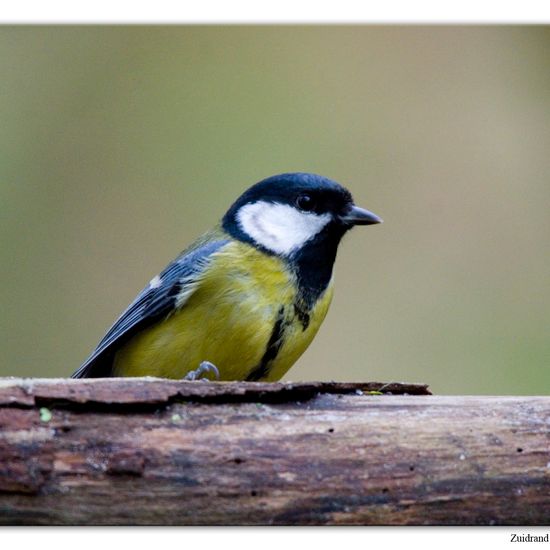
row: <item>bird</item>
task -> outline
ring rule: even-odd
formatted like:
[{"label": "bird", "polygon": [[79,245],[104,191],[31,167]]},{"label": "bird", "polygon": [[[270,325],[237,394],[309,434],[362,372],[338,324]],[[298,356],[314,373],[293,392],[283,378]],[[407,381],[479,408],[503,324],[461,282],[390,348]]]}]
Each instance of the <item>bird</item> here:
[{"label": "bird", "polygon": [[229,208],[219,223],[189,246],[142,290],[108,331],[87,360],[73,373],[72,378],[127,377],[149,376],[170,379],[269,382],[279,381],[308,347],[324,320],[333,296],[333,266],[341,239],[353,226],[378,224],[383,220],[372,212],[355,205],[351,193],[336,181],[313,173],[293,172],[268,177],[247,189]]}]

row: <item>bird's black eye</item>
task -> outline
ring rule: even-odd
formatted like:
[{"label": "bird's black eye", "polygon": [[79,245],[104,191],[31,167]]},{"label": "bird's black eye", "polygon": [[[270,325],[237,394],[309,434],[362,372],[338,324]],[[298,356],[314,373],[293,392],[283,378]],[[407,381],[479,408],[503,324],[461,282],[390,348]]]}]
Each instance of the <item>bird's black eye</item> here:
[{"label": "bird's black eye", "polygon": [[315,206],[315,200],[311,195],[307,194],[302,194],[297,197],[296,202],[297,207],[304,211],[312,211]]}]

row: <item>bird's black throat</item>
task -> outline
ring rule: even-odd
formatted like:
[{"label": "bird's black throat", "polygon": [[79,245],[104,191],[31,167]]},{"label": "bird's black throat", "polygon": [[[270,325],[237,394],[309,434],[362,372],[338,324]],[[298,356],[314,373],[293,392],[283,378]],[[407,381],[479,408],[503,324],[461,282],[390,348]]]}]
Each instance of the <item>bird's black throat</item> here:
[{"label": "bird's black throat", "polygon": [[326,289],[331,279],[339,242],[346,231],[345,227],[330,223],[323,230],[292,255],[288,260],[291,267],[296,273],[300,300],[303,305],[302,309],[309,311]]}]

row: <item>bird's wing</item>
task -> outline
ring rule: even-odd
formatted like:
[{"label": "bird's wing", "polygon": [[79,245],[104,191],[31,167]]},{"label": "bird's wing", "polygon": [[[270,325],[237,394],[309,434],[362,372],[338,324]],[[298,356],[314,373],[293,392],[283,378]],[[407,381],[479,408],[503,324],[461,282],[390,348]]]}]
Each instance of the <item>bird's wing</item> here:
[{"label": "bird's wing", "polygon": [[135,299],[114,324],[100,342],[92,354],[72,376],[72,378],[106,377],[111,376],[113,354],[137,332],[149,325],[163,318],[176,308],[182,307],[197,286],[200,275],[208,264],[211,256],[230,241],[221,239],[204,243],[183,253],[158,276],[154,278],[149,284]]}]

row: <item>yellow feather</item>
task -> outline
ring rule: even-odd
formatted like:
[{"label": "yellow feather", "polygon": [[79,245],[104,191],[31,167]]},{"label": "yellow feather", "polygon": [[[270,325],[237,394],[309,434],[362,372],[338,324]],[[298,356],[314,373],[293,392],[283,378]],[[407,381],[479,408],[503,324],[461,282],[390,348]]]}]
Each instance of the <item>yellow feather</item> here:
[{"label": "yellow feather", "polygon": [[234,241],[214,254],[208,267],[198,280],[196,289],[179,309],[163,320],[137,334],[116,353],[113,376],[154,376],[179,379],[198,367],[202,361],[211,361],[219,370],[221,380],[242,380],[261,363],[281,308],[284,307],[284,340],[275,358],[268,366],[268,371],[263,380],[274,381],[280,379],[308,347],[325,317],[332,297],[332,282],[309,313],[310,322],[305,330],[294,309],[297,293],[295,276],[278,257],[267,255],[249,245]]}]

